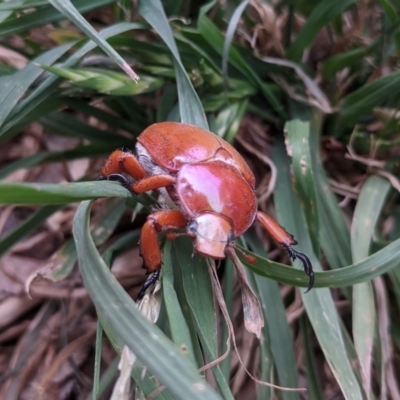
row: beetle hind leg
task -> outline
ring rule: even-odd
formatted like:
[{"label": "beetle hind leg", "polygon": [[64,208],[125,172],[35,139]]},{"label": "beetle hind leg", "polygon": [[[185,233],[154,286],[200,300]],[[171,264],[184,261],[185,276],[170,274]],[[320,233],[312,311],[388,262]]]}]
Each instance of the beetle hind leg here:
[{"label": "beetle hind leg", "polygon": [[314,274],[311,262],[305,254],[298,252],[292,248],[292,244],[293,245],[299,244],[298,243],[291,234],[286,231],[286,229],[281,226],[273,219],[266,214],[259,211],[257,213],[257,219],[270,234],[278,244],[280,244],[287,252],[289,256],[293,261],[297,258],[302,262],[306,274],[309,278],[309,283],[307,289],[305,293],[309,292],[312,288],[314,284]]},{"label": "beetle hind leg", "polygon": [[287,252],[289,256],[293,261],[297,258],[302,262],[306,275],[309,277],[309,283],[306,291],[305,294],[309,292],[312,288],[314,284],[314,275],[313,268],[311,262],[307,256],[303,253],[298,252],[295,250],[290,246],[283,246]]}]

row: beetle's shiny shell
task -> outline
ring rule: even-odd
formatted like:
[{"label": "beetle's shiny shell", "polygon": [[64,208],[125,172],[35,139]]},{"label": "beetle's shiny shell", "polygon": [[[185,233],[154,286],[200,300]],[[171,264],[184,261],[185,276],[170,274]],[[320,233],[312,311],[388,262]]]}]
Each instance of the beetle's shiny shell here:
[{"label": "beetle's shiny shell", "polygon": [[239,236],[247,230],[254,221],[257,210],[256,198],[252,188],[235,168],[221,161],[209,161],[209,162],[193,164],[185,164],[180,170],[177,177],[176,190],[182,206],[190,217],[194,217],[199,213],[205,211],[211,211],[229,218],[232,223],[235,236]]},{"label": "beetle's shiny shell", "polygon": [[195,126],[172,122],[163,122],[152,125],[142,132],[137,140],[147,151],[155,163],[167,171],[177,173],[183,165],[214,160],[220,160],[235,167],[239,171],[250,186],[254,189],[255,185],[255,177],[245,161],[237,151],[230,144],[207,130]]}]

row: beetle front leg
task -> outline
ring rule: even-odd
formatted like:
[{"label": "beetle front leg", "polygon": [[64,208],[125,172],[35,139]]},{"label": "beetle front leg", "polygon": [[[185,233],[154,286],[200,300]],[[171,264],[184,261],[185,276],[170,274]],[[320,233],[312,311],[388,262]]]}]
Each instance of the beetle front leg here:
[{"label": "beetle front leg", "polygon": [[273,237],[275,241],[285,249],[294,262],[297,257],[303,264],[304,270],[309,278],[309,283],[307,289],[305,293],[309,292],[312,288],[314,284],[314,274],[313,270],[312,265],[309,259],[305,254],[298,252],[292,248],[292,244],[293,245],[299,244],[298,243],[291,234],[287,232],[285,228],[280,225],[273,219],[266,214],[259,211],[257,213],[257,219],[262,225],[269,233]]},{"label": "beetle front leg", "polygon": [[176,178],[170,175],[166,174],[161,174],[159,175],[155,175],[148,177],[146,177],[136,182],[131,185],[131,189],[134,193],[139,194],[144,193],[148,191],[160,189],[173,184],[176,182]]},{"label": "beetle front leg", "polygon": [[137,159],[132,153],[120,150],[116,150],[109,156],[104,165],[102,169],[102,174],[101,178],[105,179],[109,179],[110,175],[119,175],[124,172],[131,176],[137,180],[144,178],[147,174]]},{"label": "beetle front leg", "polygon": [[163,188],[173,184],[176,182],[176,178],[172,176],[167,174],[150,176],[151,177],[146,177],[132,184],[124,175],[115,173],[109,175],[107,179],[120,182],[122,186],[136,194],[141,194],[149,191]]},{"label": "beetle front leg", "polygon": [[160,276],[160,270],[157,270],[153,272],[153,273],[144,283],[138,293],[136,299],[136,301],[140,301],[144,296],[148,288],[150,287],[157,282]]},{"label": "beetle front leg", "polygon": [[181,229],[186,227],[187,223],[186,219],[180,211],[172,210],[167,211],[159,211],[149,215],[145,224],[143,225],[140,236],[140,251],[144,262],[144,266],[152,276],[144,283],[138,295],[137,299],[140,300],[145,293],[146,289],[158,280],[162,262],[161,256],[161,252],[158,240],[158,233],[164,231],[171,229]]}]

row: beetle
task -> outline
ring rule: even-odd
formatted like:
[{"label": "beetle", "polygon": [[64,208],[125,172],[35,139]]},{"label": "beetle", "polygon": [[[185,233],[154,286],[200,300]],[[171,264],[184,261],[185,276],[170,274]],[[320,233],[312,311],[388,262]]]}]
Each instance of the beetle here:
[{"label": "beetle", "polygon": [[[150,214],[142,228],[140,236],[140,249],[145,268],[151,276],[143,285],[138,296],[139,300],[147,289],[158,280],[162,264],[158,233],[166,231],[187,229],[185,234],[193,239],[195,252],[216,259],[224,259],[226,247],[234,247],[235,239],[248,230],[257,219],[281,247],[282,246],[293,260],[300,259],[309,278],[307,292],[313,287],[314,279],[312,264],[306,255],[295,250],[291,247],[298,243],[293,236],[268,215],[258,210],[255,193],[255,177],[247,164],[235,148],[223,139],[208,131],[197,126],[174,122],[160,122],[147,127],[137,138],[136,156],[128,151],[117,150],[112,153],[104,164],[100,178],[119,181],[128,189],[137,194],[159,189],[169,201],[169,205]],[[136,180],[133,184],[123,174],[127,174]],[[182,233],[170,234],[169,239],[183,234]]]}]

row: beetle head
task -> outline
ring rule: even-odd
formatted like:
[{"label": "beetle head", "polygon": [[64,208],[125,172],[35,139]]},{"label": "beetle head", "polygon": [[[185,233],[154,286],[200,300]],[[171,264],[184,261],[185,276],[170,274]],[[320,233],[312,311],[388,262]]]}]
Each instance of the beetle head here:
[{"label": "beetle head", "polygon": [[197,215],[188,225],[188,234],[194,238],[194,243],[195,251],[203,255],[217,259],[221,259],[225,258],[225,249],[227,245],[233,242],[235,238],[231,222],[223,216],[210,212],[205,212]]}]

